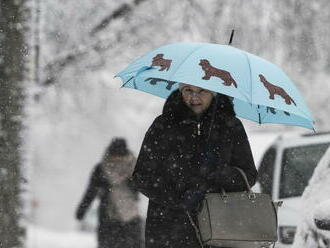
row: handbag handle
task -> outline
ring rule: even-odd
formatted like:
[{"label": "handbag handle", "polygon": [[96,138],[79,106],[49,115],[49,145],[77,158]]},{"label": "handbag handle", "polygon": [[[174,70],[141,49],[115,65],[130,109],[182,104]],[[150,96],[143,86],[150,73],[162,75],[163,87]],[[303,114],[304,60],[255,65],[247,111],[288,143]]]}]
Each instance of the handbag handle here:
[{"label": "handbag handle", "polygon": [[197,238],[201,248],[204,248],[203,243],[201,237],[200,231],[198,226],[196,225],[189,212],[190,211],[186,211],[187,217],[188,215],[189,220],[195,231],[196,235]]},{"label": "handbag handle", "polygon": [[245,183],[246,183],[247,189],[250,193],[253,193],[250,186],[246,175],[242,169],[237,167],[233,167],[239,171],[243,178]]},{"label": "handbag handle", "polygon": [[[242,169],[237,167],[232,167],[238,170],[243,178],[244,181],[247,187],[247,191],[249,192],[249,199],[255,199],[256,197],[255,193],[252,191],[250,186],[246,175]],[[224,189],[222,187],[221,191],[222,189],[222,193],[224,196],[228,196],[227,195]]]}]

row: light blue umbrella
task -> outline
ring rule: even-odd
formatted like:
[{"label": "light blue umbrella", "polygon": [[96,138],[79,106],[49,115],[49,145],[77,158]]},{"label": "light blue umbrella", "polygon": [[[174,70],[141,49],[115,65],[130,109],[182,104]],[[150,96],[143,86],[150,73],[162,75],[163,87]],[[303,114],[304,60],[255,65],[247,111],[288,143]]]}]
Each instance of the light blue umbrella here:
[{"label": "light blue umbrella", "polygon": [[122,79],[124,88],[132,88],[143,91],[165,98],[173,91],[179,87],[179,83],[184,83],[196,86],[233,97],[234,108],[236,115],[259,123],[274,123],[305,127],[313,130],[313,119],[299,92],[288,76],[277,66],[259,57],[231,46],[206,43],[173,43],[156,49],[137,59],[116,75]]}]

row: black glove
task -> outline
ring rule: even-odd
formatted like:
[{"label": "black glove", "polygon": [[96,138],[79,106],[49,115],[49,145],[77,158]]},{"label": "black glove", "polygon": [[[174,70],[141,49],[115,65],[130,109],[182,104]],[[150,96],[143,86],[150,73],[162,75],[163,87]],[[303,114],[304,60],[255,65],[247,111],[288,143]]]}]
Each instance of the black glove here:
[{"label": "black glove", "polygon": [[84,210],[82,208],[78,208],[75,214],[76,219],[78,220],[82,220],[84,216]]},{"label": "black glove", "polygon": [[214,180],[215,178],[215,170],[216,166],[220,164],[222,162],[218,161],[218,160],[216,156],[213,152],[205,152],[205,155],[202,161],[201,160],[200,171],[201,176],[205,178],[207,181]]},{"label": "black glove", "polygon": [[205,192],[200,190],[188,190],[184,193],[183,197],[183,201],[181,205],[183,209],[190,212],[194,212],[198,211],[199,206],[201,202],[204,198],[205,194]]}]

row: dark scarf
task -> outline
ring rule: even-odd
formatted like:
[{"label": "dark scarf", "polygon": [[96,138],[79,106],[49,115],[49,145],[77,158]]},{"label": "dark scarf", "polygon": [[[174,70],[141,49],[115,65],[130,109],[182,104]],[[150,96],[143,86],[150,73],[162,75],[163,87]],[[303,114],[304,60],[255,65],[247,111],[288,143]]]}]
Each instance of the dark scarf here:
[{"label": "dark scarf", "polygon": [[231,99],[227,96],[222,94],[217,93],[215,97],[213,97],[212,101],[208,109],[199,117],[185,104],[182,98],[181,92],[178,90],[176,90],[168,97],[164,105],[163,110],[163,115],[167,120],[172,121],[177,123],[184,122],[189,122],[206,121],[222,123],[230,127],[233,125],[233,121],[235,117],[235,113]]}]

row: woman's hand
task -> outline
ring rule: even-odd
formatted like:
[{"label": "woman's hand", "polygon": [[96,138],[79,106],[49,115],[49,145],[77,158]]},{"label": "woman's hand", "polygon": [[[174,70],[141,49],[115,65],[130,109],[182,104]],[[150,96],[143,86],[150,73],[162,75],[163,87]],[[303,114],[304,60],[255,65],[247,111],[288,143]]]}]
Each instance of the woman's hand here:
[{"label": "woman's hand", "polygon": [[80,207],[79,207],[76,212],[75,215],[76,219],[80,221],[81,220],[83,219],[84,215],[84,210]]},{"label": "woman's hand", "polygon": [[181,205],[183,209],[188,211],[191,212],[197,211],[199,204],[204,198],[205,194],[205,192],[200,190],[188,190],[184,193],[183,197],[183,201]]}]

